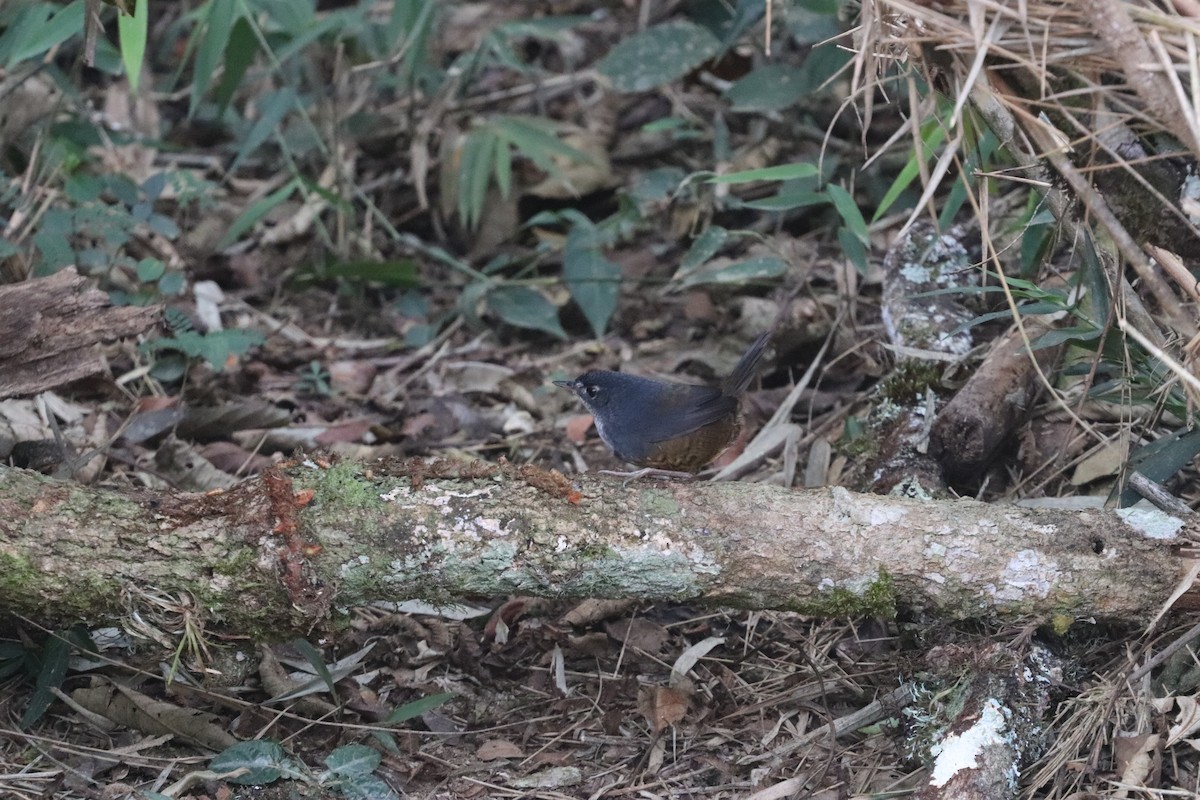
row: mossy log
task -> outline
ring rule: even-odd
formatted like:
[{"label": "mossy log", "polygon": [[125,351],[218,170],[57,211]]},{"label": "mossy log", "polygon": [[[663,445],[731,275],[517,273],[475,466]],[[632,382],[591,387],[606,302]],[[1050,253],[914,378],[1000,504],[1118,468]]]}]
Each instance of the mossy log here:
[{"label": "mossy log", "polygon": [[464,596],[519,594],[568,599],[592,597],[705,602],[712,605],[793,609],[822,615],[920,613],[952,619],[1053,620],[1104,618],[1142,624],[1162,606],[1183,572],[1173,548],[1193,525],[1157,512],[1035,510],[963,500],[938,502],[854,494],[841,488],[795,491],[765,485],[641,482],[586,478],[574,485],[555,472],[477,465],[422,467],[418,474],[345,464],[329,467],[306,464],[269,472],[222,494],[200,495],[143,491],[125,494],[62,483],[31,472],[0,467],[0,608],[52,626],[80,620],[93,624],[122,619],[169,598],[199,622],[222,623],[242,634],[276,637],[313,628],[355,604],[415,598],[445,601]]}]

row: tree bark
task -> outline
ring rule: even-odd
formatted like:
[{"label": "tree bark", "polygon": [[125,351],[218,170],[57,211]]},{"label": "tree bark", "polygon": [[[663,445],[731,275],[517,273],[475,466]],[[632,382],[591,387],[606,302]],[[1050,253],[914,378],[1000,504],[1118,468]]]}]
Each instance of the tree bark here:
[{"label": "tree bark", "polygon": [[374,601],[518,593],[564,599],[593,597],[699,601],[729,606],[796,609],[816,614],[891,614],[901,608],[948,618],[1105,618],[1142,623],[1161,607],[1182,572],[1173,548],[1186,524],[1159,512],[1036,510],[966,501],[932,502],[854,494],[841,488],[797,491],[756,484],[685,484],[583,479],[579,491],[559,475],[531,468],[441,464],[411,476],[346,464],[323,468],[311,464],[268,473],[212,496],[143,491],[125,495],[58,482],[35,473],[0,467],[0,607],[51,626],[79,620],[98,624],[169,605],[199,621],[220,621],[240,633],[267,638],[309,629],[340,608]]},{"label": "tree bark", "polygon": [[140,334],[156,324],[161,310],[156,307],[114,307],[105,293],[93,287],[88,279],[67,268],[48,277],[0,287],[0,398],[33,394],[106,371],[107,364],[98,348],[100,343]]}]

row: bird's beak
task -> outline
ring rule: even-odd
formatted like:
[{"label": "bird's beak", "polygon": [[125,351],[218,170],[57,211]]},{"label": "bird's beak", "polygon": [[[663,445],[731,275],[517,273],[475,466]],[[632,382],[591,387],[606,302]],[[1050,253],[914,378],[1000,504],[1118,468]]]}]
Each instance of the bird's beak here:
[{"label": "bird's beak", "polygon": [[573,392],[576,391],[576,381],[571,381],[557,380],[552,382],[557,386],[567,389]]}]

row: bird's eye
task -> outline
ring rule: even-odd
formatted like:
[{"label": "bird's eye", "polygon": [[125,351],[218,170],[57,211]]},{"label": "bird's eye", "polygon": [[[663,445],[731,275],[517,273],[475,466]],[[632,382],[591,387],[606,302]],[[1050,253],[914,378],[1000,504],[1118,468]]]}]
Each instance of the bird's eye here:
[{"label": "bird's eye", "polygon": [[590,384],[584,387],[585,394],[590,398],[595,398],[599,393],[599,386],[594,384]]}]

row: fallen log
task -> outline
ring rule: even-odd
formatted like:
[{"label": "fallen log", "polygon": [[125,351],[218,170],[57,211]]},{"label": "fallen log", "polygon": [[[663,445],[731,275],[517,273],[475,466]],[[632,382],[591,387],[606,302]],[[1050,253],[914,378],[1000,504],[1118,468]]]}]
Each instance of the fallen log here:
[{"label": "fallen log", "polygon": [[127,616],[145,604],[172,597],[198,620],[219,620],[240,633],[272,638],[320,624],[338,608],[378,601],[513,593],[567,599],[591,597],[705,602],[724,606],[792,609],[820,615],[894,614],[899,608],[952,619],[1106,618],[1141,624],[1160,608],[1183,572],[1174,548],[1188,523],[1159,512],[1037,510],[963,500],[938,502],[855,494],[840,488],[794,491],[758,484],[691,484],[583,479],[578,486],[541,469],[440,464],[417,471],[307,466],[271,471],[223,493],[204,495],[143,491],[126,495],[59,482],[36,473],[0,467],[0,607],[50,625],[80,620],[94,624]]}]

